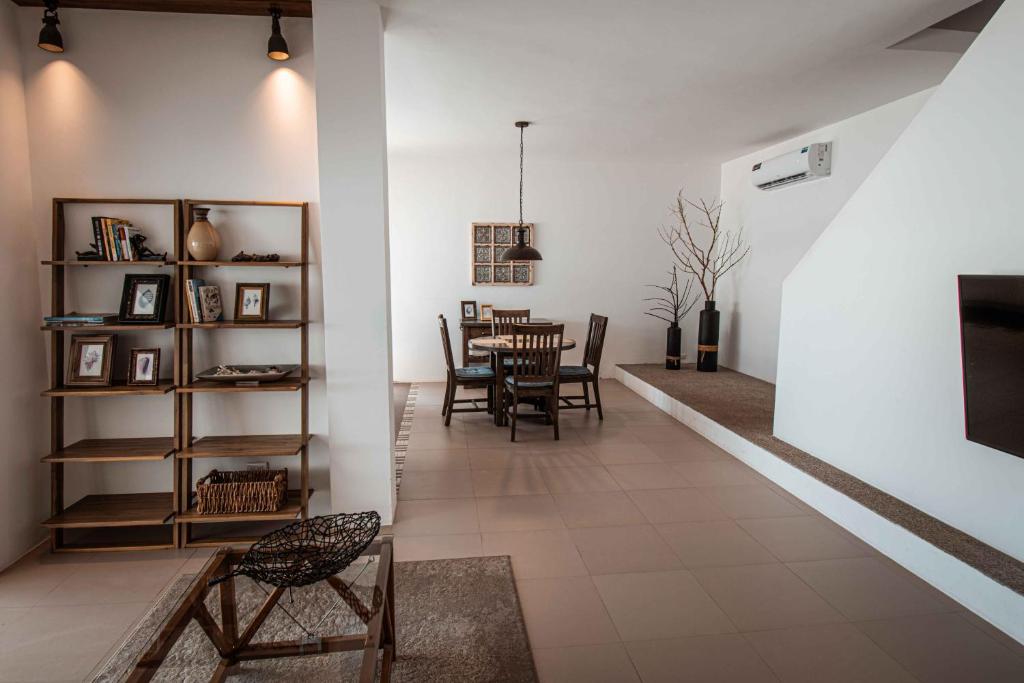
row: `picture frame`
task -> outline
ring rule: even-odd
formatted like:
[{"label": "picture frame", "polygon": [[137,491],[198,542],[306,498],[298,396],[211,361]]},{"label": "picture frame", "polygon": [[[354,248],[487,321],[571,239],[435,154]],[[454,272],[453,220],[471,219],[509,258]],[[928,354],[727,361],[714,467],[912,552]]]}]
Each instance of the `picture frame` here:
[{"label": "picture frame", "polygon": [[461,321],[465,322],[468,321],[474,321],[478,320],[477,301],[464,300],[460,302]]},{"label": "picture frame", "polygon": [[161,348],[136,348],[131,350],[130,355],[129,373],[127,381],[127,385],[156,386],[159,382],[160,360]]},{"label": "picture frame", "polygon": [[171,279],[169,275],[125,274],[118,320],[122,323],[159,323],[165,320],[167,298],[170,290],[170,283]]},{"label": "picture frame", "polygon": [[112,382],[112,373],[116,339],[115,334],[76,334],[71,337],[67,375],[65,383],[69,386],[110,386]]},{"label": "picture frame", "polygon": [[236,283],[234,317],[236,321],[263,322],[268,321],[270,283]]},{"label": "picture frame", "polygon": [[[506,251],[516,243],[520,225],[516,222],[473,222],[470,227],[470,263],[471,285],[476,286],[532,286],[534,282],[535,261],[503,261]],[[535,246],[537,229],[534,223],[525,223],[521,226],[524,231],[524,243],[529,246]]]},{"label": "picture frame", "polygon": [[479,320],[482,322],[493,322],[493,304],[481,304],[479,312]]}]

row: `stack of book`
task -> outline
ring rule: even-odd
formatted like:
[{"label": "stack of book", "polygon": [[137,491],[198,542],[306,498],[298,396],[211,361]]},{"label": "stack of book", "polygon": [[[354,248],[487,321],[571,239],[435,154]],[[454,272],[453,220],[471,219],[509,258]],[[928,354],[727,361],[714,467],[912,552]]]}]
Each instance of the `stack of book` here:
[{"label": "stack of book", "polygon": [[59,316],[48,316],[44,317],[44,323],[48,326],[79,326],[86,327],[86,326],[111,324],[117,322],[118,318],[117,314],[107,313],[77,313],[73,312],[68,314]]},{"label": "stack of book", "polygon": [[223,313],[219,287],[215,285],[207,285],[203,279],[190,279],[186,281],[187,303],[192,323],[215,322],[223,320]]},{"label": "stack of book", "polygon": [[96,248],[101,260],[114,261],[135,261],[140,259],[131,241],[132,236],[141,232],[128,221],[123,219],[98,216],[92,217],[93,234]]}]

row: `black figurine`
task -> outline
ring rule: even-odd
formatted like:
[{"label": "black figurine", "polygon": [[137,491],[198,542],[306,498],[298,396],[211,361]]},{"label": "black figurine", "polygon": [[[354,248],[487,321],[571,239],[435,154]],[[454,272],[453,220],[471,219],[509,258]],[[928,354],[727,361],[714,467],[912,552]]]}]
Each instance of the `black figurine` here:
[{"label": "black figurine", "polygon": [[144,235],[136,233],[129,238],[133,250],[137,256],[138,260],[145,261],[162,261],[166,260],[167,251],[159,255],[144,245],[147,238]]},{"label": "black figurine", "polygon": [[280,260],[280,256],[275,253],[262,255],[260,254],[248,254],[241,250],[239,253],[232,257],[232,262],[277,262]]},{"label": "black figurine", "polygon": [[78,261],[98,261],[103,260],[98,251],[96,243],[88,243],[92,248],[91,250],[83,252],[75,251]]}]

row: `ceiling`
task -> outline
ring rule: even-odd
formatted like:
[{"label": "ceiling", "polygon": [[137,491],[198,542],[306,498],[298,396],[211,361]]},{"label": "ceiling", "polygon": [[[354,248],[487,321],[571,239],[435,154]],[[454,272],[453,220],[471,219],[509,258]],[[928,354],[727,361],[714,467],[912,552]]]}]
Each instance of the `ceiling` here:
[{"label": "ceiling", "polygon": [[380,0],[385,9],[389,146],[394,153],[467,153],[514,149],[518,142],[514,121],[522,118],[536,123],[527,133],[529,155],[586,158],[622,158],[677,162],[719,161],[732,158],[938,84],[957,61],[959,54],[887,47],[968,7],[977,0],[572,0]]}]

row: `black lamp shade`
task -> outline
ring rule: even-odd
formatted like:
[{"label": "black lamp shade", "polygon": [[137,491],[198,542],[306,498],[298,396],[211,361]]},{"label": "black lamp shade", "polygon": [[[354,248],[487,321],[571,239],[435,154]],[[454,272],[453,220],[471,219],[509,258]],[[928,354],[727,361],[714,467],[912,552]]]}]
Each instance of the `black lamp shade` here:
[{"label": "black lamp shade", "polygon": [[38,47],[49,52],[56,53],[64,53],[64,48],[62,36],[57,26],[59,20],[56,15],[46,14],[43,19],[43,27],[39,33]]},{"label": "black lamp shade", "polygon": [[287,43],[281,31],[279,18],[280,14],[277,10],[273,11],[272,26],[272,33],[269,39],[268,44],[267,56],[271,59],[277,61],[285,61],[289,59],[290,55]]},{"label": "black lamp shade", "polygon": [[539,251],[532,247],[528,246],[515,246],[506,250],[503,259],[505,261],[536,261],[543,260]]},{"label": "black lamp shade", "polygon": [[517,244],[505,251],[502,257],[501,261],[536,261],[543,260],[542,256],[539,251],[532,247],[525,244],[525,228],[517,228],[518,235]]}]

